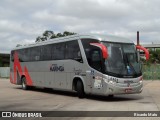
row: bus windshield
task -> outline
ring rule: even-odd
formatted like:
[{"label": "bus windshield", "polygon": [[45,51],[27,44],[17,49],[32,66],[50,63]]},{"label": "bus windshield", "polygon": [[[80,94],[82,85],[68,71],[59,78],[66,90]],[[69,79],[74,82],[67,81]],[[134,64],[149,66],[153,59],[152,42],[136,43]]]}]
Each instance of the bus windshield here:
[{"label": "bus windshield", "polygon": [[134,44],[117,43],[105,42],[102,43],[107,47],[109,56],[105,61],[105,72],[112,75],[122,77],[137,77],[141,75],[141,69],[140,62],[139,62],[135,46]]}]

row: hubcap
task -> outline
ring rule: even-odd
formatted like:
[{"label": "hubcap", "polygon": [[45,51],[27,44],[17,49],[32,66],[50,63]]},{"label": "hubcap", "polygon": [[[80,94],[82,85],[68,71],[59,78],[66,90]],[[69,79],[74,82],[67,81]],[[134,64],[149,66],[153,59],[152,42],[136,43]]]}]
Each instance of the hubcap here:
[{"label": "hubcap", "polygon": [[23,80],[23,82],[22,87],[25,88],[25,84]]}]

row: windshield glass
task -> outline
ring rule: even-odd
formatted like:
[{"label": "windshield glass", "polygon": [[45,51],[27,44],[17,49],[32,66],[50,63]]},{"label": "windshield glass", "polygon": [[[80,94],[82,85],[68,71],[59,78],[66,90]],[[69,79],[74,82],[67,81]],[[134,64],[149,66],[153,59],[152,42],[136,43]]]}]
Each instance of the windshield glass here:
[{"label": "windshield glass", "polygon": [[129,77],[137,76],[141,75],[141,71],[140,64],[137,57],[137,53],[135,47],[135,45],[133,44],[118,43],[114,43],[104,42],[102,43],[107,47],[109,56],[105,61],[105,65],[106,67],[105,72],[109,74],[109,73],[112,74],[119,76],[131,76]]}]

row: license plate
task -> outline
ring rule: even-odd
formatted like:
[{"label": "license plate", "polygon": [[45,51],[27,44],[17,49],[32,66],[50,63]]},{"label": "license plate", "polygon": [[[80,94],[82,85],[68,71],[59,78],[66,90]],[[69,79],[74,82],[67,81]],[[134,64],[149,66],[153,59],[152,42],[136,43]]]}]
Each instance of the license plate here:
[{"label": "license plate", "polygon": [[126,91],[124,92],[128,93],[132,92],[132,89],[130,88],[128,88],[124,90]]}]

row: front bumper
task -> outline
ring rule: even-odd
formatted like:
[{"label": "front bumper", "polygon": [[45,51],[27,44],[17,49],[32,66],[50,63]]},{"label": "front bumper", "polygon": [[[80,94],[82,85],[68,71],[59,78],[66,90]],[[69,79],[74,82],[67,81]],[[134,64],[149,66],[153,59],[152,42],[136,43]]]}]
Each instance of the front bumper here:
[{"label": "front bumper", "polygon": [[125,83],[119,83],[109,84],[108,82],[107,86],[106,84],[107,90],[103,91],[106,92],[103,94],[107,95],[111,95],[122,94],[130,94],[141,93],[143,89],[143,82],[142,81],[138,81],[140,82],[129,84],[129,85]]}]

